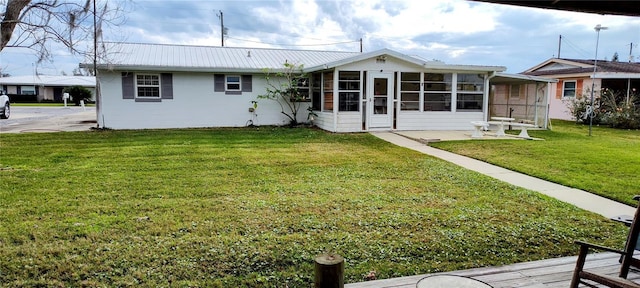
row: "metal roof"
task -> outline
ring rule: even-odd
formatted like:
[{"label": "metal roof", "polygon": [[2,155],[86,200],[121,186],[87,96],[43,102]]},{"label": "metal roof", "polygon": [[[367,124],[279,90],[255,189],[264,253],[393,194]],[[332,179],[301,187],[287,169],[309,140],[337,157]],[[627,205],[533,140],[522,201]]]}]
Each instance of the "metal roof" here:
[{"label": "metal roof", "polygon": [[554,83],[559,81],[555,79],[553,79],[540,77],[520,74],[513,74],[497,72],[494,77],[490,79],[491,84],[511,84],[534,83],[539,82],[550,83]]},{"label": "metal roof", "polygon": [[[164,71],[191,71],[214,72],[260,72],[266,69],[276,70],[283,68],[284,62],[298,65],[302,64],[306,67],[316,66],[358,55],[358,52],[346,52],[303,50],[269,49],[261,48],[246,48],[178,45],[130,43],[105,43],[107,59],[100,60],[97,68],[108,69],[116,69]],[[93,67],[88,61],[80,67]]]},{"label": "metal roof", "polygon": [[0,85],[25,85],[48,86],[58,86],[60,87],[73,86],[96,87],[96,81],[95,77],[91,76],[67,76],[59,75],[61,76],[38,75],[29,75],[27,76],[18,76],[4,77],[0,78]]},{"label": "metal roof", "polygon": [[640,4],[636,1],[622,1],[618,0],[614,1],[608,1],[562,0],[471,0],[473,1],[529,7],[549,9],[570,11],[590,13],[635,16],[640,16]]},{"label": "metal roof", "polygon": [[[505,71],[505,66],[450,65],[434,61],[426,61],[417,57],[410,56],[388,49],[383,49],[366,53],[334,51],[302,50],[201,46],[157,44],[123,43],[110,42],[105,44],[107,58],[99,60],[98,69],[141,71],[177,71],[210,72],[261,73],[266,69],[271,70],[278,70],[283,69],[284,62],[298,65],[303,64],[305,71],[310,72],[328,69],[384,55],[392,57],[432,70],[467,71]],[[93,67],[88,59],[81,67],[88,68]]]}]

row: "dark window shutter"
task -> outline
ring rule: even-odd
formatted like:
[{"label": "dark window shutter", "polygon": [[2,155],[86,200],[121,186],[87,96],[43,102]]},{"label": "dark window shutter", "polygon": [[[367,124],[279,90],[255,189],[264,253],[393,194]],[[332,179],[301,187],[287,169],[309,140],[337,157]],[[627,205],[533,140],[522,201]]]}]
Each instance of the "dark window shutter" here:
[{"label": "dark window shutter", "polygon": [[173,93],[172,74],[170,73],[162,73],[161,76],[161,98],[164,99],[173,99]]},{"label": "dark window shutter", "polygon": [[135,99],[135,95],[134,74],[132,73],[123,72],[122,75],[122,98],[125,99]]},{"label": "dark window shutter", "polygon": [[252,75],[242,75],[242,92],[252,92]]},{"label": "dark window shutter", "polygon": [[21,95],[21,86],[17,86],[17,94],[20,95]]},{"label": "dark window shutter", "polygon": [[226,90],[225,87],[225,75],[221,74],[215,74],[214,77],[214,92],[223,92]]}]

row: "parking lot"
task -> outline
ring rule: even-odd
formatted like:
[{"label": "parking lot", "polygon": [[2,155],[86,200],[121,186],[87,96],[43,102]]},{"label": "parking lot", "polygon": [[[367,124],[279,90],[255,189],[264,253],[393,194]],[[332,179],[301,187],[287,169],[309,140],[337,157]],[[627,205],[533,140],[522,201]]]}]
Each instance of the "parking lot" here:
[{"label": "parking lot", "polygon": [[0,133],[19,133],[42,132],[84,131],[89,130],[93,127],[96,127],[96,112],[95,107],[79,107],[75,106],[65,107],[30,107],[12,106],[10,118],[0,120]]}]

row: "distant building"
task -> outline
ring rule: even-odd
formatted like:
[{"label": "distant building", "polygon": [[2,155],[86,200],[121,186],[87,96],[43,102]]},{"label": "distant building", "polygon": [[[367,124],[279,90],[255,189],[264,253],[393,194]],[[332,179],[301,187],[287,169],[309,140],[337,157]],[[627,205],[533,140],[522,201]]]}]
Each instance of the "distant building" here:
[{"label": "distant building", "polygon": [[551,58],[521,73],[528,76],[542,77],[552,79],[557,79],[558,83],[553,83],[551,87],[552,92],[549,103],[549,108],[550,118],[557,119],[574,120],[569,110],[568,106],[572,100],[581,98],[585,96],[590,96],[592,85],[593,85],[596,98],[602,89],[608,89],[616,92],[629,99],[640,96],[640,63],[626,62],[618,62],[599,60],[597,62],[597,71],[593,80],[594,60],[570,59]]},{"label": "distant building", "polygon": [[63,91],[66,87],[75,86],[82,86],[92,91],[92,100],[94,100],[96,81],[94,76],[56,76],[34,75],[28,76],[16,76],[0,78],[0,86],[3,92],[10,96],[13,102],[19,99],[32,99],[38,102],[46,101],[63,102]]}]

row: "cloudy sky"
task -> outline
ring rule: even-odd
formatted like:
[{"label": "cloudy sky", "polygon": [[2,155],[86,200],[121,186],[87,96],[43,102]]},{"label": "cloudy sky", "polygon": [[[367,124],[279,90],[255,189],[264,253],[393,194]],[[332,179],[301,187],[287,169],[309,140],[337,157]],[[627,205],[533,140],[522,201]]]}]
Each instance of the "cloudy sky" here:
[{"label": "cloudy sky", "polygon": [[[118,4],[126,11],[124,24],[105,30],[104,41],[114,41],[221,46],[221,13],[228,33],[225,39],[225,47],[263,47],[289,49],[360,51],[360,38],[364,52],[387,48],[429,60],[439,60],[449,64],[492,65],[506,66],[509,73],[518,73],[558,55],[559,36],[562,35],[560,58],[594,59],[596,39],[595,25],[600,24],[609,28],[600,32],[598,59],[611,59],[617,51],[620,61],[629,61],[630,51],[635,61],[640,61],[640,17],[614,16],[519,7],[460,0],[228,0],[109,0],[110,5]],[[0,66],[3,72],[13,75],[32,75],[36,69],[40,74],[59,75],[64,71],[69,75],[83,57],[68,55],[65,49],[55,49],[53,61],[37,64],[34,53],[25,48],[6,48],[0,55]]]}]

